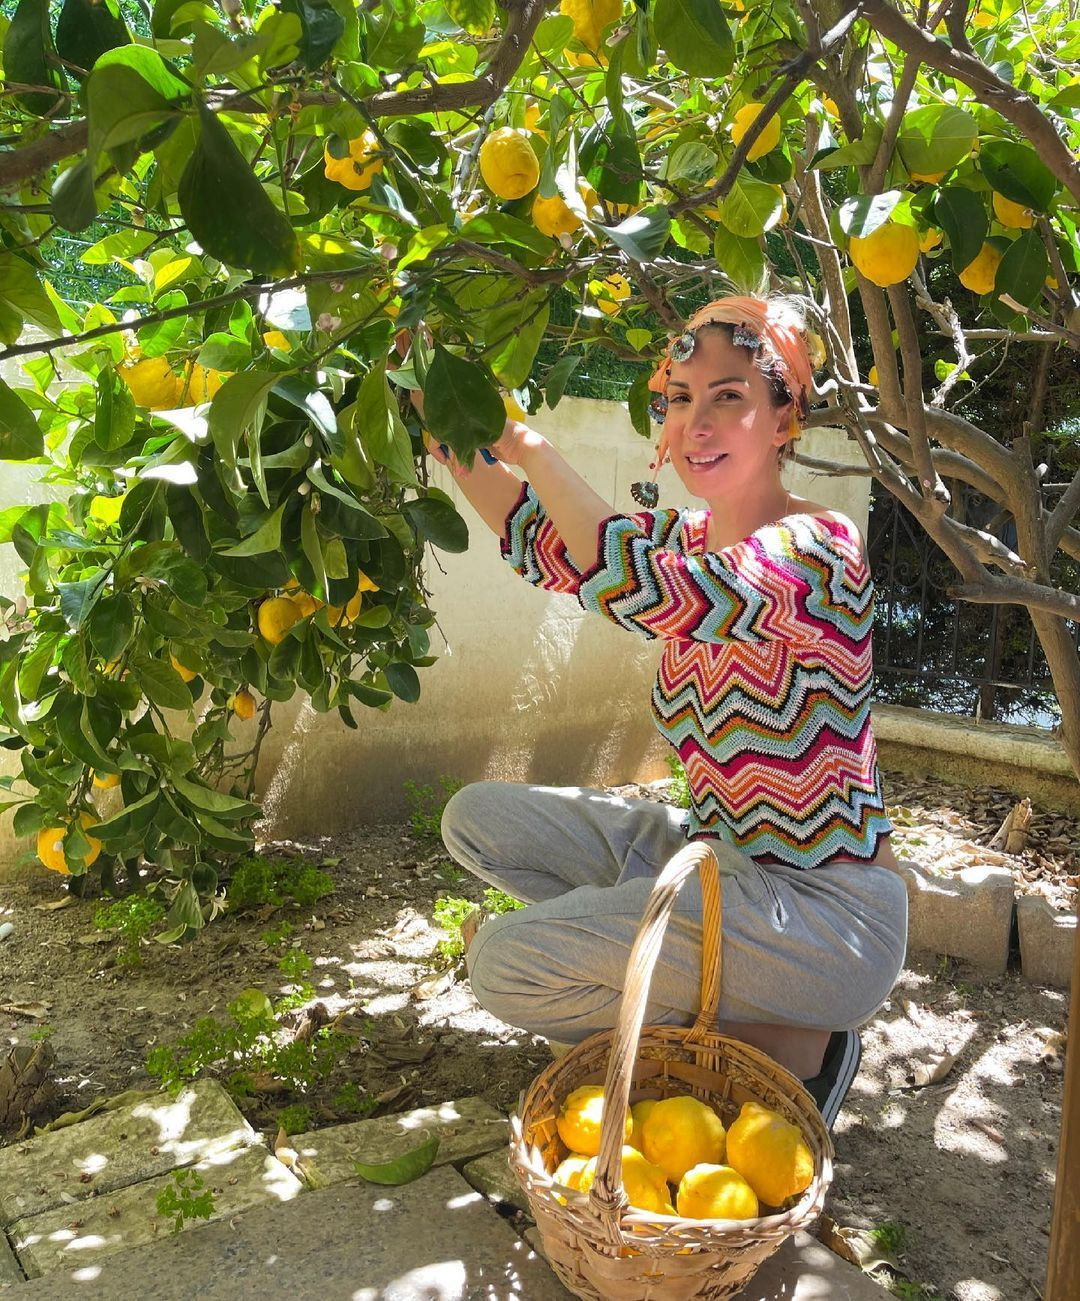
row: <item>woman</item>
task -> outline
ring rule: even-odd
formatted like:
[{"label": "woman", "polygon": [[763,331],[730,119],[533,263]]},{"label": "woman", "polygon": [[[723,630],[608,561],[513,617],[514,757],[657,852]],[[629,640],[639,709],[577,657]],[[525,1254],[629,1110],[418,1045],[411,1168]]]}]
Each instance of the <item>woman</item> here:
[{"label": "woman", "polygon": [[[807,413],[811,374],[804,332],[790,301],[729,296],[698,311],[674,340],[650,384],[663,432],[654,471],[669,457],[682,483],[706,508],[615,514],[541,434],[511,419],[492,449],[498,462],[467,471],[442,449],[432,448],[493,532],[512,568],[533,585],[574,595],[584,608],[641,637],[663,639],[663,655],[651,699],[655,724],[680,755],[692,794],[689,814],[661,803],[623,800],[595,790],[485,781],[466,786],[448,801],[442,823],[444,842],[457,863],[530,906],[485,922],[469,939],[467,965],[477,1000],[500,1019],[555,1041],[576,1042],[616,1022],[627,959],[654,876],[689,839],[709,839],[723,876],[723,977],[718,1030],[760,1048],[805,1081],[830,1126],[859,1065],[858,1029],[889,996],[906,954],[907,899],[892,851],[870,722],[872,587],[857,527],[845,516],[785,490],[779,468]],[[647,1022],[689,1024],[697,1013],[701,940],[700,885],[691,881],[680,895],[651,984]],[[633,486],[635,499],[656,505],[654,481]]]}]

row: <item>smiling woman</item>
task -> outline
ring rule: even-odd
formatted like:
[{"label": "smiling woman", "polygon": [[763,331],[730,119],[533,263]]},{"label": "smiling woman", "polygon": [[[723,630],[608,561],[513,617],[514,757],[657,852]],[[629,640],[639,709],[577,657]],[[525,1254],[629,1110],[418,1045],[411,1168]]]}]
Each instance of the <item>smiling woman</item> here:
[{"label": "smiling woman", "polygon": [[[459,790],[446,805],[441,832],[454,859],[528,907],[481,924],[466,955],[475,995],[502,1020],[555,1040],[576,1042],[616,1022],[630,950],[656,875],[688,840],[708,840],[723,873],[723,982],[717,1028],[767,1052],[805,1081],[831,1123],[859,1065],[858,1027],[886,1001],[902,964],[906,943],[906,889],[895,873],[869,710],[873,592],[860,537],[850,519],[786,491],[780,464],[807,413],[811,374],[805,334],[790,301],[731,297],[704,307],[671,342],[651,381],[654,415],[664,426],[653,471],[669,456],[682,484],[707,507],[615,513],[544,437],[519,420],[507,420],[490,465],[477,459],[471,472],[452,462],[461,487],[500,539],[503,556],[517,573],[538,587],[574,595],[584,609],[664,647],[651,701],[654,722],[679,755],[691,790],[690,812],[644,801],[625,802],[597,790],[482,781]],[[701,889],[683,890],[651,983],[650,1022],[689,1024],[697,1014],[702,935]]]}]

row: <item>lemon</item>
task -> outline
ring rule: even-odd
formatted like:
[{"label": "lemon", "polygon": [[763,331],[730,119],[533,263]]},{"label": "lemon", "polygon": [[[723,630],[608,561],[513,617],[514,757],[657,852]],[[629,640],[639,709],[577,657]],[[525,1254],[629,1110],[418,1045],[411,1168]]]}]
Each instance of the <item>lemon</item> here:
[{"label": "lemon", "polygon": [[[64,826],[54,826],[41,829],[37,837],[37,855],[41,862],[49,869],[65,875],[70,874],[63,847],[63,839],[69,828]],[[79,813],[79,819],[90,847],[83,861],[87,868],[97,859],[101,849],[101,841],[89,835],[89,829],[97,825],[88,813],[84,811]]]},{"label": "lemon", "polygon": [[877,386],[879,385],[879,377],[877,365],[871,365],[868,375],[868,382],[870,385]]},{"label": "lemon", "polygon": [[[327,178],[342,184],[345,188],[358,192],[366,190],[370,187],[375,176],[383,170],[384,160],[379,153],[380,145],[373,131],[364,131],[362,135],[346,142],[347,153],[340,157],[331,150],[331,141],[327,140],[324,149],[324,173]],[[334,150],[340,150],[342,142],[338,139]]]},{"label": "lemon", "polygon": [[582,1153],[572,1153],[559,1164],[552,1176],[554,1182],[573,1190],[578,1190],[582,1173],[591,1160],[596,1160]]},{"label": "lemon", "polygon": [[504,394],[502,398],[505,413],[508,419],[516,422],[527,423],[528,415],[510,394]]},{"label": "lemon", "polygon": [[193,363],[180,383],[177,401],[183,405],[193,405],[211,400],[221,387],[226,377],[222,372],[204,367],[198,363]]},{"label": "lemon", "polygon": [[959,274],[959,280],[967,288],[977,294],[982,295],[989,293],[994,287],[998,267],[1002,259],[1002,254],[989,242],[983,244],[979,254]]},{"label": "lemon", "polygon": [[101,789],[109,789],[114,788],[120,784],[121,778],[120,773],[110,773],[98,774],[95,770],[92,774],[92,783],[94,787]]},{"label": "lemon", "polygon": [[[747,161],[752,162],[775,149],[780,142],[781,134],[781,122],[777,115],[773,113],[747,155]],[[730,130],[733,143],[738,146],[752,124],[759,115],[764,105],[757,103],[749,103],[736,110]]]},{"label": "lemon", "polygon": [[198,675],[197,672],[188,668],[179,662],[175,655],[170,654],[170,662],[175,671],[177,672],[185,683],[189,683]]},{"label": "lemon", "polygon": [[999,222],[1008,229],[1027,229],[1032,227],[1035,219],[1031,210],[995,191],[992,197],[993,210]]},{"label": "lemon", "polygon": [[865,277],[880,287],[885,287],[905,281],[917,265],[919,250],[919,237],[913,227],[887,221],[865,237],[852,236],[849,243],[849,251],[852,262]]},{"label": "lemon", "polygon": [[642,1152],[642,1131],[645,1121],[659,1099],[644,1099],[630,1106],[633,1123],[633,1127],[629,1143]]},{"label": "lemon", "polygon": [[807,330],[805,335],[808,354],[813,370],[821,370],[827,362],[827,353],[824,341],[820,335],[811,330]]},{"label": "lemon", "polygon": [[758,1199],[752,1187],[738,1171],[727,1165],[703,1163],[690,1169],[679,1183],[676,1198],[678,1215],[693,1219],[755,1219],[759,1213]]},{"label": "lemon", "polygon": [[760,1200],[770,1206],[778,1207],[790,1196],[803,1192],[811,1183],[814,1173],[813,1156],[798,1127],[758,1102],[747,1101],[727,1132],[727,1162],[744,1177]]},{"label": "lemon", "polygon": [[[600,1130],[604,1105],[604,1091],[601,1085],[584,1085],[572,1091],[562,1103],[556,1121],[557,1130],[562,1140],[571,1152],[594,1156],[599,1152]],[[628,1140],[632,1129],[632,1117],[627,1106],[625,1121],[625,1136]]]},{"label": "lemon", "polygon": [[484,141],[479,153],[479,164],[483,180],[497,197],[510,200],[521,198],[535,187],[539,179],[539,163],[530,143],[528,132],[508,127],[502,127],[492,132]]},{"label": "lemon", "polygon": [[946,172],[942,171],[931,173],[921,173],[913,171],[909,173],[911,180],[918,182],[931,184],[936,183],[944,177]]},{"label": "lemon", "polygon": [[262,333],[262,339],[265,345],[269,348],[275,348],[282,351],[291,351],[292,346],[289,340],[281,331],[275,330],[269,330]]},{"label": "lemon", "polygon": [[642,1144],[644,1155],[662,1170],[669,1181],[677,1184],[688,1170],[701,1163],[718,1164],[724,1160],[725,1146],[725,1131],[720,1118],[712,1108],[690,1094],[661,1099],[651,1110],[642,1127]]},{"label": "lemon", "polygon": [[254,696],[245,688],[241,688],[232,698],[230,703],[233,712],[242,720],[247,721],[255,715],[256,703]]},{"label": "lemon", "polygon": [[599,52],[603,30],[621,16],[622,8],[622,0],[561,0],[559,8],[562,14],[572,18],[574,26],[574,35],[589,51]]},{"label": "lemon", "polygon": [[301,617],[307,617],[320,608],[322,604],[302,589],[294,577],[285,585],[284,592],[296,605],[300,611]]},{"label": "lemon", "polygon": [[828,114],[834,117],[840,117],[840,112],[839,107],[831,97],[826,96],[823,100],[823,106]]},{"label": "lemon", "polygon": [[532,205],[532,219],[534,224],[541,233],[556,238],[562,234],[572,234],[582,225],[582,221],[558,194],[548,199],[537,195]]},{"label": "lemon", "polygon": [[353,596],[343,608],[331,605],[326,606],[328,618],[331,626],[337,626],[340,620],[341,626],[347,626],[356,619],[360,611],[362,600],[362,594],[369,591],[374,592],[380,589],[362,570],[358,570],[358,583]]},{"label": "lemon", "polygon": [[[622,1182],[630,1205],[638,1209],[661,1214],[675,1214],[675,1209],[670,1200],[670,1195],[664,1172],[658,1167],[648,1161],[644,1155],[631,1145],[625,1145],[622,1150]],[[593,1157],[587,1163],[581,1173],[577,1187],[583,1193],[588,1193],[595,1179],[597,1158]]]},{"label": "lemon", "polygon": [[607,315],[616,315],[621,309],[621,303],[630,297],[631,287],[627,279],[620,273],[615,272],[601,280],[592,280],[588,282],[588,290],[595,300],[598,308]]},{"label": "lemon", "polygon": [[180,384],[180,380],[163,356],[143,359],[119,366],[119,373],[138,405],[149,410],[171,409],[177,405]]},{"label": "lemon", "polygon": [[919,250],[924,253],[929,252],[941,243],[943,236],[941,230],[934,228],[929,228],[919,239]]},{"label": "lemon", "polygon": [[280,643],[291,628],[302,616],[299,606],[287,596],[279,596],[263,601],[258,608],[257,618],[258,630],[265,640],[273,645]]}]

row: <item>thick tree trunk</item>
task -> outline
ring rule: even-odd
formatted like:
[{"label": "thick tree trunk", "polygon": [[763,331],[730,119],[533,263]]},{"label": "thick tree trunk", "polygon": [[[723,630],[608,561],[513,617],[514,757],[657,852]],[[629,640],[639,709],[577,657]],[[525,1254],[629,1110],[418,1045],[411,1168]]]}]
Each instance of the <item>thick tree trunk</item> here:
[{"label": "thick tree trunk", "polygon": [[46,1111],[52,1100],[53,1086],[49,1076],[55,1057],[54,1050],[46,1040],[34,1045],[15,1045],[0,1063],[0,1133],[12,1131],[23,1132],[33,1118]]},{"label": "thick tree trunk", "polygon": [[1075,772],[1080,779],[1080,658],[1065,620],[1059,617],[1033,610],[1030,614],[1048,665],[1062,715],[1059,736]]}]

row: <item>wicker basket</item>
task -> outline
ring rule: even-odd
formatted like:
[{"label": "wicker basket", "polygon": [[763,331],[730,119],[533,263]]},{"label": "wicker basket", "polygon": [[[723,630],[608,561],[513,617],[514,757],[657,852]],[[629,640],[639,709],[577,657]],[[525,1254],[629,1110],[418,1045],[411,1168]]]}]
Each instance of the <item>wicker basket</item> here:
[{"label": "wicker basket", "polygon": [[[813,1100],[799,1081],[760,1050],[714,1032],[720,988],[721,893],[717,860],[708,846],[694,841],[674,856],[656,880],[633,947],[616,1028],[591,1036],[542,1071],[527,1090],[511,1123],[510,1164],[526,1194],[549,1262],[562,1283],[577,1296],[592,1301],[684,1301],[735,1297],[782,1241],[819,1215],[832,1177],[833,1143]],[[758,1099],[798,1125],[814,1157],[814,1178],[796,1205],[749,1221],[697,1220],[629,1208],[622,1184],[623,1117],[627,1103],[689,1092],[715,1106],[727,1128],[745,1100]],[[643,1024],[650,982],[676,895],[695,867],[701,869],[704,906],[701,1010],[692,1028]],[[553,1183],[552,1174],[562,1154],[555,1121],[561,1101],[578,1086],[604,1083],[606,1100],[595,1180],[587,1196]]]}]

